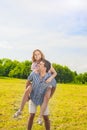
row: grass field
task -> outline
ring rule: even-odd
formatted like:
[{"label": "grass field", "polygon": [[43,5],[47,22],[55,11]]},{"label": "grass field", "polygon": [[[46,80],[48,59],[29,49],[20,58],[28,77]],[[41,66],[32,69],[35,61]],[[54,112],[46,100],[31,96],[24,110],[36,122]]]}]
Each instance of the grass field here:
[{"label": "grass field", "polygon": [[[83,85],[67,84],[59,84],[54,95],[51,99],[49,103],[50,115],[51,126],[51,130],[87,130],[87,85]],[[25,84],[26,80],[14,79],[7,78],[3,79],[0,79],[0,130],[26,130],[27,122],[29,114],[28,111],[28,101],[23,111],[23,114],[17,119],[15,119],[12,117],[18,108],[23,94],[25,88]],[[36,121],[38,117],[39,112],[39,108],[38,107],[37,111],[33,126],[32,130],[45,130],[44,125],[40,126],[36,123]]]}]

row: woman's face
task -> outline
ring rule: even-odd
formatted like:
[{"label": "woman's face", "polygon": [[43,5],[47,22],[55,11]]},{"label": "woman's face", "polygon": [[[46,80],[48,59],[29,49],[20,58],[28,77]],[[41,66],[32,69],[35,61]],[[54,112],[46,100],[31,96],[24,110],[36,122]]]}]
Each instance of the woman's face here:
[{"label": "woman's face", "polygon": [[39,51],[35,51],[34,56],[35,60],[37,61],[41,60],[41,53]]}]

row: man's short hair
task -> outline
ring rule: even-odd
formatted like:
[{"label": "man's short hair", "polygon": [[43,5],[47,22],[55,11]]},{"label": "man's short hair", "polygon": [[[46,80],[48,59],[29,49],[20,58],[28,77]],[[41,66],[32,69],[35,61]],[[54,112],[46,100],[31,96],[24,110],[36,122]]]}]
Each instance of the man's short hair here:
[{"label": "man's short hair", "polygon": [[51,66],[51,64],[48,60],[44,59],[42,60],[41,60],[44,64],[44,65],[46,68],[46,72],[48,72],[50,70]]}]

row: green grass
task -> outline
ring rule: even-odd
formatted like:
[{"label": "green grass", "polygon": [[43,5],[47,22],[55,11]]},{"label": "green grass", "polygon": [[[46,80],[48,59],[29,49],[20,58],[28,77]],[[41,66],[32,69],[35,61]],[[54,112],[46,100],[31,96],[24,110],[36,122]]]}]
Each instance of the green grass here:
[{"label": "green grass", "polygon": [[[67,84],[59,84],[57,87],[56,91],[52,98],[51,98],[49,103],[50,115],[51,126],[51,130],[87,130],[87,85],[83,85]],[[23,93],[25,89],[25,86],[26,80],[17,79],[3,78],[1,79],[0,80],[0,130],[26,130],[29,113],[28,110],[28,103],[26,104],[24,109],[23,111],[22,118],[20,115],[20,118],[16,119],[15,119],[12,117],[18,108],[20,104]],[[32,130],[45,130],[44,125],[43,126],[39,126],[36,122],[39,113],[39,109],[38,107],[37,111],[33,126]]]}]

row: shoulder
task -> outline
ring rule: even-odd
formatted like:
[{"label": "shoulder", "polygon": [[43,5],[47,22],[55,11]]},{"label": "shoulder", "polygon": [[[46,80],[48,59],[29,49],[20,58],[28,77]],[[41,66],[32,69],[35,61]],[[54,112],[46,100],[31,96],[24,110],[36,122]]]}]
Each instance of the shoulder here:
[{"label": "shoulder", "polygon": [[29,75],[28,78],[30,77],[34,77],[32,76],[36,73],[32,71]]},{"label": "shoulder", "polygon": [[31,75],[35,75],[36,74],[33,70],[30,74]]},{"label": "shoulder", "polygon": [[28,77],[28,80],[32,81],[36,76],[36,73],[32,71]]}]

